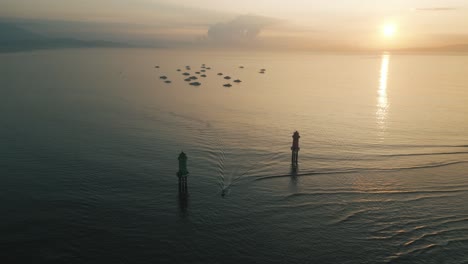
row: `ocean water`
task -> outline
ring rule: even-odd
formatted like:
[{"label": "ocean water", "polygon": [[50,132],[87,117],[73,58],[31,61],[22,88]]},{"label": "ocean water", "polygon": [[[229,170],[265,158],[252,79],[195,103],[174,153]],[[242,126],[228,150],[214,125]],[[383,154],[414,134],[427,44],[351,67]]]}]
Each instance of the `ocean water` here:
[{"label": "ocean water", "polygon": [[[79,49],[0,54],[0,207],[2,214],[0,225],[0,254],[5,263],[468,263],[468,56],[461,54],[436,55],[422,54],[347,54],[243,52],[111,49]],[[179,196],[177,186],[178,155],[182,150],[188,154],[188,197]],[[292,170],[290,164],[292,133],[297,130],[301,134],[298,171]],[[206,78],[199,77],[200,86],[190,86],[184,79],[185,66],[190,65],[192,75],[206,63]],[[173,83],[165,84],[160,75],[166,75]],[[231,76],[231,81],[225,80],[218,72]],[[234,85],[229,88],[222,85],[229,82]],[[238,77],[243,83],[232,83]]]}]

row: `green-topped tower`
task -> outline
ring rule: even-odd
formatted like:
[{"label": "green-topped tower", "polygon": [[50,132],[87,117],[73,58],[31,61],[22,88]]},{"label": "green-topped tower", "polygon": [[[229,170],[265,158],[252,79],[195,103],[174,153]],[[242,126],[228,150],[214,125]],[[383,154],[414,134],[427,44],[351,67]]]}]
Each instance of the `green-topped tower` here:
[{"label": "green-topped tower", "polygon": [[187,159],[188,161],[187,155],[183,152],[182,151],[179,155],[178,159],[179,163],[179,170],[177,173],[177,175],[179,179],[179,193],[185,194],[188,192],[187,185],[187,177],[189,173],[187,169]]}]

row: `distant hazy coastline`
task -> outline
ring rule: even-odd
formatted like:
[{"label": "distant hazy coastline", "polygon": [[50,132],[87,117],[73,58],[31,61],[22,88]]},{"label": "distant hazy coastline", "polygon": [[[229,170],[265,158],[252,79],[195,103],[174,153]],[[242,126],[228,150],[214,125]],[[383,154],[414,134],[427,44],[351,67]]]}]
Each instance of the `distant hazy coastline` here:
[{"label": "distant hazy coastline", "polygon": [[[362,49],[343,46],[314,46],[310,47],[294,48],[282,45],[276,46],[269,45],[267,39],[259,39],[253,42],[247,43],[231,43],[227,42],[219,43],[213,43],[202,40],[187,41],[181,40],[176,41],[162,40],[151,42],[137,39],[128,41],[110,40],[104,36],[103,39],[84,39],[62,35],[57,36],[53,34],[48,35],[35,32],[15,23],[2,21],[0,19],[0,53],[17,52],[50,49],[77,48],[181,48],[218,50],[223,49],[259,51],[306,51],[329,52],[383,52],[383,50]],[[457,45],[426,47],[414,47],[384,50],[401,54],[408,53],[464,53],[468,52],[468,44],[458,44]]]}]

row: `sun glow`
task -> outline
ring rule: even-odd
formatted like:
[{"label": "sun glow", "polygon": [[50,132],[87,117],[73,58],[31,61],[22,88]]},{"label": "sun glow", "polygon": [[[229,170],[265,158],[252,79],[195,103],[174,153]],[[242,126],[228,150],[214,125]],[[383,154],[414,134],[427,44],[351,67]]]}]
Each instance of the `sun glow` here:
[{"label": "sun glow", "polygon": [[397,29],[396,25],[392,23],[386,23],[382,28],[382,34],[387,38],[393,38],[395,36]]}]

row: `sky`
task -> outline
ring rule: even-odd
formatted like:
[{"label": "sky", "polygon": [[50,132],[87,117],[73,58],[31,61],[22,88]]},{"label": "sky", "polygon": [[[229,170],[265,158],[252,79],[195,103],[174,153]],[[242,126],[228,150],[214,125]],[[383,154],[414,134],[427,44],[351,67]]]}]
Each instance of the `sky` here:
[{"label": "sky", "polygon": [[[86,38],[112,38],[128,41],[166,41],[191,43],[245,45],[261,45],[268,47],[307,49],[331,47],[358,49],[383,49],[421,47],[433,47],[468,43],[468,1],[463,0],[235,0],[44,0],[0,0],[0,17],[21,20],[48,21],[39,29],[47,33],[73,34]],[[391,34],[385,34],[385,28],[392,28]]]}]

